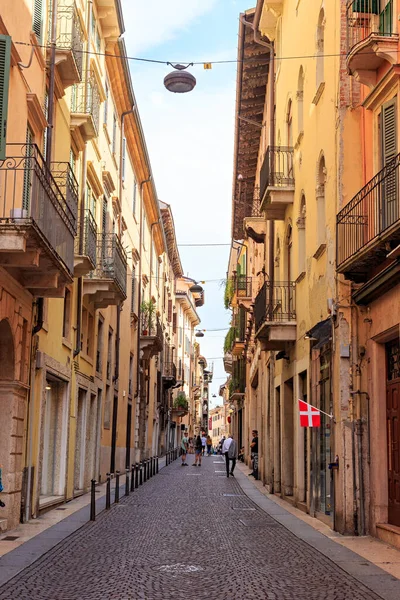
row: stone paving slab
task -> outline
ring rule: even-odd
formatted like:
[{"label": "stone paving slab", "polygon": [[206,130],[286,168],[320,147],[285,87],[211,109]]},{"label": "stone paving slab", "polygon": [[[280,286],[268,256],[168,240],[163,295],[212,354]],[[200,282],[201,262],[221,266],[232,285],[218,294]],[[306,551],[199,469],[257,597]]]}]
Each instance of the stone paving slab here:
[{"label": "stone paving slab", "polygon": [[[341,547],[266,498],[239,471],[234,479],[215,475],[213,463],[204,459],[200,477],[188,477],[188,468],[174,462],[127,498],[121,497],[121,503],[102,513],[94,523],[88,523],[53,547],[38,560],[20,572],[12,557],[19,549],[8,554],[8,566],[0,562],[0,582],[6,572],[13,577],[0,591],[0,600],[171,600],[175,599],[216,600],[261,600],[400,600],[400,582],[351,551]],[[234,509],[256,509],[246,513]],[[43,543],[56,540],[43,537]],[[45,532],[30,541],[38,540]]]}]

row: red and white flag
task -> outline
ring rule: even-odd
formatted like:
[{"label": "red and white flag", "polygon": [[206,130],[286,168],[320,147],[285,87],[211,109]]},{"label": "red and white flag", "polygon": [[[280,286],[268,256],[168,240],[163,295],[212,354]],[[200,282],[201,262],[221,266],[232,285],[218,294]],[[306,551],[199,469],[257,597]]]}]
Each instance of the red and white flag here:
[{"label": "red and white flag", "polygon": [[299,404],[300,424],[301,427],[320,427],[320,411],[314,407],[303,400],[298,400]]}]

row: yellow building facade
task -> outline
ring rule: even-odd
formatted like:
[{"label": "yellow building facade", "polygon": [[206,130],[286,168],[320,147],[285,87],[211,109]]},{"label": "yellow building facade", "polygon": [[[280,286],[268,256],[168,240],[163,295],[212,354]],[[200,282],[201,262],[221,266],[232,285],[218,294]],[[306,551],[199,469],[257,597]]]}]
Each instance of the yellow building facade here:
[{"label": "yellow building facade", "polygon": [[[353,142],[360,134],[360,110],[355,99],[358,83],[352,87],[340,56],[346,34],[345,8],[342,2],[325,3],[260,0],[255,8],[241,15],[239,33],[232,233],[232,250],[228,270],[227,301],[233,312],[233,332],[225,347],[227,364],[231,373],[230,402],[234,403],[233,428],[249,462],[252,429],[259,430],[258,476],[271,493],[276,493],[342,532],[354,532],[353,490],[357,488],[354,471],[344,468],[353,449],[351,399],[350,330],[347,315],[348,297],[336,278],[336,213],[344,198],[348,198],[354,181],[360,181],[360,147]],[[303,400],[321,409],[321,426],[317,428],[300,427],[298,400]],[[301,53],[299,49],[299,30],[301,34]]]},{"label": "yellow building facade", "polygon": [[[187,353],[178,339],[178,314],[189,331],[190,345],[199,319],[194,308],[188,322],[184,314],[203,299],[192,294],[182,272],[170,208],[159,202],[132,84],[123,39],[124,25],[120,0],[95,1],[79,0],[31,0],[2,7],[0,40],[3,64],[1,118],[8,123],[1,144],[0,177],[2,181],[0,269],[1,300],[0,353],[8,367],[0,376],[2,466],[5,508],[0,509],[1,529],[9,529],[49,508],[86,492],[92,479],[104,481],[107,473],[121,472],[139,460],[161,454],[178,443],[179,416],[173,413],[173,388],[180,384],[188,397],[193,396],[191,350]],[[180,382],[177,371],[179,352],[190,376]]]}]

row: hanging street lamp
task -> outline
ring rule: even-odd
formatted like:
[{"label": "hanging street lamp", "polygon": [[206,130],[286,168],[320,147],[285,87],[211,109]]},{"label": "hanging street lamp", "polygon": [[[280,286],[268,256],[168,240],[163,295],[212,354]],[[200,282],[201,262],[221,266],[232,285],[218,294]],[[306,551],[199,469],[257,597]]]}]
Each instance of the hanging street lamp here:
[{"label": "hanging street lamp", "polygon": [[194,76],[190,73],[185,71],[189,66],[193,66],[193,62],[185,66],[180,64],[174,64],[169,63],[175,70],[168,74],[164,79],[164,85],[168,91],[175,93],[186,93],[192,91],[196,85],[196,80]]}]

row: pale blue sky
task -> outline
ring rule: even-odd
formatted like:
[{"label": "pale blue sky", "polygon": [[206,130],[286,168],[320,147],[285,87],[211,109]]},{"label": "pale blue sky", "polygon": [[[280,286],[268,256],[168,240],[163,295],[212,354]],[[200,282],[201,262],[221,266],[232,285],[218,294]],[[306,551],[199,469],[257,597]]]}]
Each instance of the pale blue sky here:
[{"label": "pale blue sky", "polygon": [[[130,61],[134,89],[149,151],[157,191],[160,199],[170,204],[173,212],[178,243],[230,243],[232,177],[236,64],[215,65],[210,72],[199,66],[190,68],[197,80],[196,88],[189,94],[172,94],[163,87],[163,77],[172,70],[169,66]],[[122,0],[126,32],[124,37],[129,55],[173,62],[190,62],[237,59],[238,14],[249,6],[234,0],[170,0],[166,3],[155,0]],[[217,247],[179,248],[185,273],[198,280],[218,280],[205,283],[205,305],[199,311],[202,322],[200,326],[205,329],[228,328],[230,314],[223,308],[223,289],[219,281],[226,276],[229,247]],[[212,405],[219,403],[218,390],[226,377],[222,360],[225,331],[210,332],[200,340],[202,354],[207,358],[214,357],[214,380],[210,391],[218,395]]]}]

